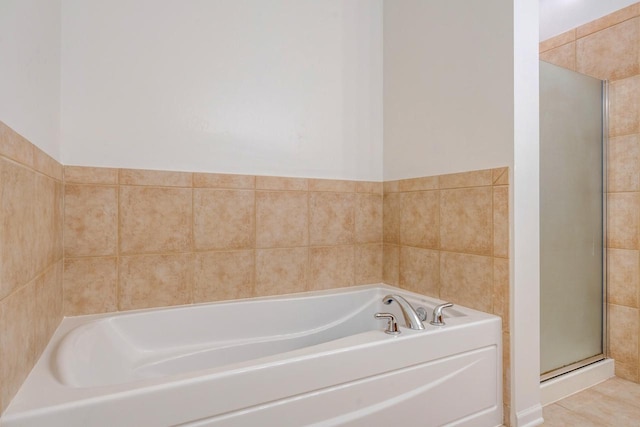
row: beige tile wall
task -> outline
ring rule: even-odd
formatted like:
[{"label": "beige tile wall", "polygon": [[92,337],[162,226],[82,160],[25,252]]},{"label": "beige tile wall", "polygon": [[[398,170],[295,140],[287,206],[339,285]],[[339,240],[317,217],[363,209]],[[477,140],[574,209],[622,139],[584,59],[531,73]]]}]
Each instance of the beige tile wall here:
[{"label": "beige tile wall", "polygon": [[383,279],[386,283],[501,316],[503,320],[503,351],[505,417],[508,421],[510,388],[509,343],[509,168],[494,169],[389,182],[384,183],[383,217],[384,242]]},{"label": "beige tile wall", "polygon": [[64,313],[74,315],[194,303],[323,289],[382,281],[382,183],[256,176],[94,168],[68,166],[64,168],[65,188],[64,233]]},{"label": "beige tile wall", "polygon": [[63,256],[62,239],[63,201],[62,166],[0,121],[0,385],[0,413],[6,408],[43,350],[62,317],[62,290]]},{"label": "beige tile wall", "polygon": [[607,235],[608,261],[609,353],[616,361],[616,375],[635,382],[639,381],[640,354],[639,349],[640,325],[640,155],[640,2],[602,18],[540,43],[540,59],[589,75],[610,81],[610,100],[608,162],[608,214]]}]

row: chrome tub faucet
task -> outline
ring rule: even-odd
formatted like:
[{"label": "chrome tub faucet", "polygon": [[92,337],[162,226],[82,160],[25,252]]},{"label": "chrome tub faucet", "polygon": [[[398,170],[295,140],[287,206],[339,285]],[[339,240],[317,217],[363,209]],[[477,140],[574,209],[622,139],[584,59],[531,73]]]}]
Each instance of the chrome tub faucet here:
[{"label": "chrome tub faucet", "polygon": [[406,299],[399,295],[388,295],[383,298],[383,303],[387,305],[391,304],[394,301],[396,301],[400,307],[407,327],[411,329],[417,330],[421,330],[425,329],[425,327],[414,309],[411,305]]}]

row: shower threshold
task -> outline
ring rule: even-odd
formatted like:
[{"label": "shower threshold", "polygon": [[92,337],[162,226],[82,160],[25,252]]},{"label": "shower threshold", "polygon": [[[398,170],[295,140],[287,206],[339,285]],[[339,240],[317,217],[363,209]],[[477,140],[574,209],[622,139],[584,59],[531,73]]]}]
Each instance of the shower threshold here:
[{"label": "shower threshold", "polygon": [[544,406],[562,399],[568,396],[583,390],[615,376],[614,370],[614,360],[610,358],[605,358],[604,355],[599,355],[546,374],[541,377],[541,404]]},{"label": "shower threshold", "polygon": [[541,383],[566,374],[576,370],[600,361],[606,358],[604,354],[599,354],[588,358],[554,370],[546,373],[542,374],[540,378]]}]

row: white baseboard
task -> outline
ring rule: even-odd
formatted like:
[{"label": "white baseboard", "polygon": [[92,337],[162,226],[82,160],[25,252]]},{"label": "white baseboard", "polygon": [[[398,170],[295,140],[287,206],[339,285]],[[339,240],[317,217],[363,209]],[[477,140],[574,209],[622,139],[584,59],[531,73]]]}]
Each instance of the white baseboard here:
[{"label": "white baseboard", "polygon": [[606,359],[568,373],[547,381],[541,384],[541,404],[545,406],[597,384],[615,376],[614,363],[614,359]]},{"label": "white baseboard", "polygon": [[516,415],[516,419],[514,425],[518,427],[533,427],[541,425],[543,422],[542,409],[542,405],[537,405],[522,411],[518,412]]}]

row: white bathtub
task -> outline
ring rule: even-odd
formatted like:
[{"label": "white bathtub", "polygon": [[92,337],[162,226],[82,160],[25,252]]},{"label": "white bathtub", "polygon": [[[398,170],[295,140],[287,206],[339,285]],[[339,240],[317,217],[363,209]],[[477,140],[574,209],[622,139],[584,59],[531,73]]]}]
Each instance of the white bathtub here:
[{"label": "white bathtub", "polygon": [[[383,295],[394,293],[404,296],[414,307],[423,306],[430,311],[439,301],[388,286],[376,285],[274,297],[112,314],[65,318],[34,368],[0,420],[0,425],[8,427],[145,426],[286,426],[320,425],[379,426],[408,425],[431,426],[497,426],[502,424],[501,318],[458,306],[445,310],[445,326],[437,327],[425,322],[426,330],[407,330],[397,303],[382,305]],[[376,312],[394,312],[401,327],[400,336],[384,334],[386,321],[373,319]]]}]

